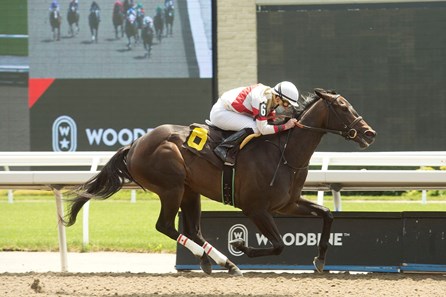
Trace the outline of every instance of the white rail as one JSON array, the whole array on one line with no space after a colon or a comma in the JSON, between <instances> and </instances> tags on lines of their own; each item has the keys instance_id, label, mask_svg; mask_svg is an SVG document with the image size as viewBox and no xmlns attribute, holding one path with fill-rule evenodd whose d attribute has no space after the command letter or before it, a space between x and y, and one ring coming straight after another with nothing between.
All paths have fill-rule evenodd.
<instances>
[{"instance_id":1,"label":"white rail","mask_svg":"<svg viewBox=\"0 0 446 297\"><path fill-rule=\"evenodd\" d=\"M341 210L341 202L340 191L358 190L363 191L425 189L446 189L446 171L414 170L423 166L446 166L446 151L436 152L372 152L348 153L316 152L310 162L311 169L304 185L304 190L313 190L318 191L318 203L323 204L323 192L331 189L333 193L336 210ZM62 196L60 189L73 187L83 183L95 175L101 167L106 164L114 152L0 152L0 168L4 167L4 171L0 171L0 188L7 189L50 189L54 191L56 200L57 218L63 217ZM67 247L64 227L59 220L59 241L61 257L61 269L64 273L67 269ZM88 244L88 204L85 204L83 214L83 236L84 244ZM407 170L397 169L381 170L372 170L375 166L407 168ZM7 197L12 204L12 191L10 191ZM138 188L133 184L128 184L124 188ZM345 170L340 170L335 166L343 166ZM55 171L54 167L62 167ZM352 165L356 169L349 169ZM368 166L368 170L362 169ZM334 165L335 169L331 169Z\"/></svg>"}]
</instances>

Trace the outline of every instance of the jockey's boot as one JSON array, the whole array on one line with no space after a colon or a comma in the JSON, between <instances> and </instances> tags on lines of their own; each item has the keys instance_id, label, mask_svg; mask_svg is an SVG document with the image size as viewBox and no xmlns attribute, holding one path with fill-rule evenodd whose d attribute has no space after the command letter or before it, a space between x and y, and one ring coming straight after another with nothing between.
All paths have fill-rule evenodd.
<instances>
[{"instance_id":1,"label":"jockey's boot","mask_svg":"<svg viewBox=\"0 0 446 297\"><path fill-rule=\"evenodd\" d=\"M215 154L221 159L222 159L225 165L230 166L234 166L236 157L238 152L240 148L240 145L247 135L254 133L251 128L245 128L236 132L228 137L220 144L214 149Z\"/></svg>"}]
</instances>

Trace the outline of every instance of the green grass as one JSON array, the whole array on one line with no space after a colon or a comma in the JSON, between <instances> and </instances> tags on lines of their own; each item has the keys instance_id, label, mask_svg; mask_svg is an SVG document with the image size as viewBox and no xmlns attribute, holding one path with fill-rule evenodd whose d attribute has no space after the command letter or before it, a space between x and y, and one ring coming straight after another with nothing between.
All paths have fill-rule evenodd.
<instances>
[{"instance_id":1,"label":"green grass","mask_svg":"<svg viewBox=\"0 0 446 297\"><path fill-rule=\"evenodd\" d=\"M27 0L15 0L11 1L0 1L0 34L28 34L27 23ZM28 56L28 39L0 39L0 55L9 55Z\"/></svg>"},{"instance_id":2,"label":"green grass","mask_svg":"<svg viewBox=\"0 0 446 297\"><path fill-rule=\"evenodd\" d=\"M130 203L130 191L122 191L113 197L104 201L92 201L90 207L90 245L84 250L82 246L82 210L78 216L78 222L73 226L66 229L69 251L118 251L141 252L175 252L176 242L155 230L155 224L159 214L160 204L155 194L138 191L136 203ZM7 191L0 191L0 250L51 251L58 251L58 240L56 210L54 198L51 192L35 191L15 191L14 204L7 203ZM389 212L412 211L446 211L445 197L428 197L428 204L422 205L420 196L412 195L405 198L404 196L390 197L370 196L352 197L344 196L342 205L343 211L378 211ZM202 211L213 210L238 210L204 198L202 198ZM333 201L330 194L325 199L325 205L333 210ZM309 200L316 200L315 196L309 196Z\"/></svg>"}]
</instances>

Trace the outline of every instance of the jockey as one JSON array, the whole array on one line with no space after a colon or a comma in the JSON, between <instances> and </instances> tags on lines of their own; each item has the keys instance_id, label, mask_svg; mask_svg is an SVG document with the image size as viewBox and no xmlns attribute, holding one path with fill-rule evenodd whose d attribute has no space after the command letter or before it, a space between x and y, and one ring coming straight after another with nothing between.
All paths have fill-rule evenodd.
<instances>
[{"instance_id":1,"label":"jockey","mask_svg":"<svg viewBox=\"0 0 446 297\"><path fill-rule=\"evenodd\" d=\"M153 27L153 19L151 17L147 16L145 16L143 20L143 27L146 27L152 30L154 30Z\"/></svg>"},{"instance_id":2,"label":"jockey","mask_svg":"<svg viewBox=\"0 0 446 297\"><path fill-rule=\"evenodd\" d=\"M93 1L90 7L90 13L94 13L98 12L98 20L100 23L100 8L96 1Z\"/></svg>"},{"instance_id":3,"label":"jockey","mask_svg":"<svg viewBox=\"0 0 446 297\"><path fill-rule=\"evenodd\" d=\"M60 7L57 1L58 0L53 0L51 4L50 3L50 7L49 10L52 11L59 11Z\"/></svg>"},{"instance_id":4,"label":"jockey","mask_svg":"<svg viewBox=\"0 0 446 297\"><path fill-rule=\"evenodd\" d=\"M144 9L141 3L137 2L139 3L136 6L136 15L139 17L144 16Z\"/></svg>"},{"instance_id":5,"label":"jockey","mask_svg":"<svg viewBox=\"0 0 446 297\"><path fill-rule=\"evenodd\" d=\"M132 24L135 21L136 17L137 14L135 8L133 7L131 7L127 10L126 15L127 20L131 22Z\"/></svg>"},{"instance_id":6,"label":"jockey","mask_svg":"<svg viewBox=\"0 0 446 297\"><path fill-rule=\"evenodd\" d=\"M120 7L120 11L124 10L123 9L123 2L122 4L121 0L116 0L114 4L115 8L116 6L119 7Z\"/></svg>"},{"instance_id":7,"label":"jockey","mask_svg":"<svg viewBox=\"0 0 446 297\"><path fill-rule=\"evenodd\" d=\"M69 10L76 11L78 8L78 0L71 0L69 4Z\"/></svg>"},{"instance_id":8,"label":"jockey","mask_svg":"<svg viewBox=\"0 0 446 297\"><path fill-rule=\"evenodd\" d=\"M163 8L162 10L161 6L158 5L156 8L156 15L161 15L163 11Z\"/></svg>"},{"instance_id":9,"label":"jockey","mask_svg":"<svg viewBox=\"0 0 446 297\"><path fill-rule=\"evenodd\" d=\"M287 81L279 82L274 88L260 84L253 85L246 87L241 87L230 90L224 93L213 106L210 113L210 121L216 126L221 129L226 130L238 131L223 141L214 151L225 163L225 165L233 166L235 161L235 157L241 142L249 133L243 128L251 128L255 133L259 133L263 135L272 134L287 130L293 128L298 121L293 118L289 120L284 124L276 125L267 123L269 119L274 119L276 115L276 109L279 107L286 110L298 107L299 92L294 84Z\"/></svg>"},{"instance_id":10,"label":"jockey","mask_svg":"<svg viewBox=\"0 0 446 297\"><path fill-rule=\"evenodd\" d=\"M173 10L174 8L174 1L172 0L165 0L165 2L164 4L166 11L170 6Z\"/></svg>"}]
</instances>

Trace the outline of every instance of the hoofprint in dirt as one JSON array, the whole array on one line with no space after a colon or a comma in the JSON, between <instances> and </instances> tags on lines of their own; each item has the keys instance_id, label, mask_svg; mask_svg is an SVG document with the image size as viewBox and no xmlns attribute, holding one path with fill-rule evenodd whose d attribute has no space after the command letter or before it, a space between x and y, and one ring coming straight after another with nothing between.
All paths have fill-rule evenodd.
<instances>
[{"instance_id":1,"label":"hoofprint in dirt","mask_svg":"<svg viewBox=\"0 0 446 297\"><path fill-rule=\"evenodd\" d=\"M248 272L242 277L235 278L223 273L214 273L210 276L203 273L189 272L165 274L100 273L96 274L46 273L0 274L0 296L146 296L292 296L367 296L444 296L446 289L446 275L436 274L416 274L378 273L360 274L338 273L325 273L321 274L309 273L266 273Z\"/></svg>"}]
</instances>

